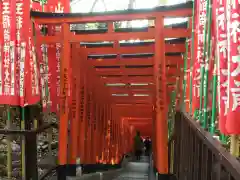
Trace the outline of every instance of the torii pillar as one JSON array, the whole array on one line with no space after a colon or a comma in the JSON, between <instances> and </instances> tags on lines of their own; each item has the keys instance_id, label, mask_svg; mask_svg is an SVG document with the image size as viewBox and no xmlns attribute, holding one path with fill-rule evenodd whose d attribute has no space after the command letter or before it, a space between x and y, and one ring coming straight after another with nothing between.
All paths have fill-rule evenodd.
<instances>
[{"instance_id":1,"label":"torii pillar","mask_svg":"<svg viewBox=\"0 0 240 180\"><path fill-rule=\"evenodd\" d=\"M155 123L155 147L156 147L154 159L155 159L155 166L157 173L158 179L163 180L169 180L170 176L168 166L168 136L167 113L167 97L166 66L165 53L164 28L164 16L158 16L155 20L155 51L154 74L156 87L155 91L156 99L155 110L156 114ZM160 88L163 93L160 95ZM160 75L160 68L163 69L162 70ZM164 105L159 102L162 101ZM159 80L161 75L161 81Z\"/></svg>"}]
</instances>

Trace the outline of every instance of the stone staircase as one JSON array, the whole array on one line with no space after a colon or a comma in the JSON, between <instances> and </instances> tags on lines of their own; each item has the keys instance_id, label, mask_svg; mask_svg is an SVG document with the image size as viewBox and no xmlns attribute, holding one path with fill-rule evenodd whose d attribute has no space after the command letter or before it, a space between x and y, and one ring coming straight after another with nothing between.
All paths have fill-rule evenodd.
<instances>
[{"instance_id":1,"label":"stone staircase","mask_svg":"<svg viewBox=\"0 0 240 180\"><path fill-rule=\"evenodd\" d=\"M111 170L104 172L100 172L88 174L83 175L79 177L68 177L68 180L151 180L149 179L153 180L150 176L152 177L150 172L149 171L150 164L149 157L142 156L140 161L133 161L125 162L121 169L115 170ZM50 180L57 180L57 177L52 177L52 179Z\"/></svg>"}]
</instances>

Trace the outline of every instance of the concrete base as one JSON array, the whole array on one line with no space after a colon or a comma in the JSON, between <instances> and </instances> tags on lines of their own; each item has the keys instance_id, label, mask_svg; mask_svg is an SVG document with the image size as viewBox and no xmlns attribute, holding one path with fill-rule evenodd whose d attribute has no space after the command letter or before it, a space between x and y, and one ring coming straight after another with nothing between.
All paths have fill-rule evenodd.
<instances>
[{"instance_id":1,"label":"concrete base","mask_svg":"<svg viewBox=\"0 0 240 180\"><path fill-rule=\"evenodd\" d=\"M57 179L60 180L66 180L67 176L68 172L67 174L67 166L65 165L59 165L57 168Z\"/></svg>"},{"instance_id":2,"label":"concrete base","mask_svg":"<svg viewBox=\"0 0 240 180\"><path fill-rule=\"evenodd\" d=\"M75 177L77 173L76 172L77 169L80 165L81 167L81 172L82 174L86 174L98 172L102 172L110 170L119 169L122 167L122 163L124 159L124 155L119 164L114 165L110 164L83 164L79 165L73 164L69 165L59 165L57 169L57 174L58 178L56 179L61 180L66 180L68 175L68 177Z\"/></svg>"},{"instance_id":3,"label":"concrete base","mask_svg":"<svg viewBox=\"0 0 240 180\"><path fill-rule=\"evenodd\" d=\"M157 173L156 175L156 179L159 180L177 180L176 176L172 174L163 174Z\"/></svg>"},{"instance_id":4,"label":"concrete base","mask_svg":"<svg viewBox=\"0 0 240 180\"><path fill-rule=\"evenodd\" d=\"M85 165L81 165L82 169L82 174L86 174L98 172L102 172L110 170L118 169L121 168L121 164L114 165L108 164L83 164ZM69 178L70 177L75 177L76 175L76 173L77 165L73 164L69 165L59 165L57 169L57 172L58 180L66 180L68 175Z\"/></svg>"},{"instance_id":5,"label":"concrete base","mask_svg":"<svg viewBox=\"0 0 240 180\"><path fill-rule=\"evenodd\" d=\"M111 170L116 169L117 169L121 168L121 164L111 165L113 164L85 164L81 165L82 167L82 173L85 174L98 172Z\"/></svg>"},{"instance_id":6,"label":"concrete base","mask_svg":"<svg viewBox=\"0 0 240 180\"><path fill-rule=\"evenodd\" d=\"M67 176L74 177L76 176L76 171L77 165L75 164L71 164L67 165Z\"/></svg>"}]
</instances>

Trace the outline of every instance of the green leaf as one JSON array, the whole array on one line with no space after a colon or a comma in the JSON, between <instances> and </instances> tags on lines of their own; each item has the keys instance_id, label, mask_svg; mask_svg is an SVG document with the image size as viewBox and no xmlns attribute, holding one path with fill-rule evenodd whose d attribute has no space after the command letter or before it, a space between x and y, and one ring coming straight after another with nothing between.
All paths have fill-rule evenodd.
<instances>
[{"instance_id":1,"label":"green leaf","mask_svg":"<svg viewBox=\"0 0 240 180\"><path fill-rule=\"evenodd\" d=\"M47 4L47 0L41 0L39 1L41 5L43 5Z\"/></svg>"}]
</instances>

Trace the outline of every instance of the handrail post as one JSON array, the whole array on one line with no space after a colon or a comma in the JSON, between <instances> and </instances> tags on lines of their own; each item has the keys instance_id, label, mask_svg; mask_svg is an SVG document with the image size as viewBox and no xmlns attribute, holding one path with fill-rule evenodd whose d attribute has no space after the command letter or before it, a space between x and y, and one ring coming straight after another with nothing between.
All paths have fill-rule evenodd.
<instances>
[{"instance_id":1,"label":"handrail post","mask_svg":"<svg viewBox=\"0 0 240 180\"><path fill-rule=\"evenodd\" d=\"M37 134L34 132L30 132L32 133L28 133L25 137L25 155L26 173L26 180L33 180L38 179L38 175L37 158L37 144L36 140Z\"/></svg>"},{"instance_id":2,"label":"handrail post","mask_svg":"<svg viewBox=\"0 0 240 180\"><path fill-rule=\"evenodd\" d=\"M21 153L25 153L25 168L26 172L25 176L26 180L33 180L38 179L38 175L37 156L37 133L34 131L30 131L24 135L25 141L25 151ZM31 120L30 111L31 107L30 106L26 106L25 108L24 106L24 114L25 118L24 125L26 130L31 130Z\"/></svg>"}]
</instances>

